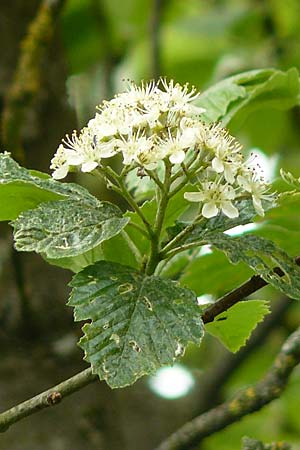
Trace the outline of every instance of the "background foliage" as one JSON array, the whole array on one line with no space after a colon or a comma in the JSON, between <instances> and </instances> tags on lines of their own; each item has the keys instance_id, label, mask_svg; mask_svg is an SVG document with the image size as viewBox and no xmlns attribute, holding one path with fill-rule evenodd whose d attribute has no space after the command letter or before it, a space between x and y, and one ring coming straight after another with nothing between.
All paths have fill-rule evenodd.
<instances>
[{"instance_id":1,"label":"background foliage","mask_svg":"<svg viewBox=\"0 0 300 450\"><path fill-rule=\"evenodd\" d=\"M67 0L50 7L47 2L14 0L0 6L0 23L3 30L0 77L2 141L1 148L11 152L20 163L39 170L48 171L49 162L63 134L84 124L94 113L95 106L122 88L122 79L146 79L163 75L183 83L188 81L203 90L226 77L248 70L273 67L284 70L294 67L300 70L299 53L300 6L297 0L281 1L229 0L202 1L156 0ZM268 326L262 324L259 338L233 356L208 335L201 348L190 346L182 361L197 378L194 393L178 400L158 399L149 391L146 378L134 387L115 393L102 386L91 386L78 397L60 406L62 429L57 425L60 421L57 410L37 415L19 424L2 438L0 449L19 449L21 436L28 448L62 449L103 448L152 449L156 443L183 422L258 379L270 365L283 340L299 324L299 304L290 302L275 315L283 301L281 294L267 286L258 297L269 302L274 314ZM80 328L72 324L71 311L64 305L68 294L65 285L72 273L56 268L50 268L39 258L31 254L18 256L12 252L8 227L1 226L0 250L1 302L1 351L3 355L2 404L7 407L68 376L83 367L80 350L74 347ZM289 71L292 81L283 103L281 87L282 75L275 75L270 82L270 96L259 97L264 77L245 83L237 77L238 82L216 85L225 92L226 125L243 143L246 149L260 149L267 159L267 166L281 167L299 176L299 107L293 94L295 72ZM299 373L295 372L284 395L266 408L206 440L200 447L205 450L219 448L231 450L240 448L242 436L247 435L266 442L284 439L300 449L298 402L300 392ZM233 267L218 250L204 255L191 264L182 281L199 295L220 296L244 281L252 272L241 262ZM300 254L299 215L299 194L284 202L284 209L267 212L268 223L255 231L256 235L272 239L293 257ZM76 180L88 187L99 198L110 199L112 194L96 186L90 177L81 175ZM230 113L242 105L244 110L231 121ZM1 214L9 214L9 205L1 205ZM48 191L54 204L60 194ZM74 430L73 421L79 417L78 428ZM276 103L276 91L282 97ZM24 374L20 383L20 370Z\"/></svg>"}]
</instances>

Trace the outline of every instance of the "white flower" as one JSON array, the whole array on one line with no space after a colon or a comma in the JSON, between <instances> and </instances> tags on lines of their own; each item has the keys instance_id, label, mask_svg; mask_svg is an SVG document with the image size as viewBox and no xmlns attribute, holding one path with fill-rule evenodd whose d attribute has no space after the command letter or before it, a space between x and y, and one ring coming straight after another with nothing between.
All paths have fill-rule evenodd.
<instances>
[{"instance_id":1,"label":"white flower","mask_svg":"<svg viewBox=\"0 0 300 450\"><path fill-rule=\"evenodd\" d=\"M181 164L184 160L186 155L185 150L190 147L191 140L188 133L182 133L181 133L179 129L174 137L169 130L169 135L167 139L163 140L160 140L159 144L161 148L163 156L168 156L171 163L174 164Z\"/></svg>"},{"instance_id":2,"label":"white flower","mask_svg":"<svg viewBox=\"0 0 300 450\"><path fill-rule=\"evenodd\" d=\"M197 99L200 94L193 86L189 92L189 87L188 83L182 86L178 83L174 83L174 80L172 80L168 83L164 80L160 80L165 91L161 91L161 97L164 101L165 105L165 110L180 112L189 115L194 115L204 113L205 109L198 107L194 106L189 103Z\"/></svg>"},{"instance_id":3,"label":"white flower","mask_svg":"<svg viewBox=\"0 0 300 450\"><path fill-rule=\"evenodd\" d=\"M65 154L65 150L64 145L60 144L54 157L52 158L50 168L54 170L53 174L52 172L52 177L57 180L62 179L68 174L69 168L69 164L67 163L67 159Z\"/></svg>"},{"instance_id":4,"label":"white flower","mask_svg":"<svg viewBox=\"0 0 300 450\"><path fill-rule=\"evenodd\" d=\"M246 171L246 169L242 175L238 175L237 180L239 186L243 188L247 192L251 194L254 208L258 215L264 216L264 210L262 204L262 200L272 201L274 195L266 193L268 189L265 183L260 179L255 171Z\"/></svg>"},{"instance_id":5,"label":"white flower","mask_svg":"<svg viewBox=\"0 0 300 450\"><path fill-rule=\"evenodd\" d=\"M123 155L123 164L128 165L134 161L139 162L140 155L146 155L151 153L151 149L153 146L153 142L151 138L147 138L138 131L137 133L131 133L127 136L120 139L116 140L116 142L118 149Z\"/></svg>"},{"instance_id":6,"label":"white flower","mask_svg":"<svg viewBox=\"0 0 300 450\"><path fill-rule=\"evenodd\" d=\"M202 190L198 192L187 192L184 194L184 198L192 202L203 202L202 215L207 218L211 218L217 215L220 209L228 218L235 218L239 216L239 212L237 208L233 205L231 200L234 200L235 196L235 192L233 188L227 184L223 185L219 183L213 182L203 182L201 185Z\"/></svg>"},{"instance_id":7,"label":"white flower","mask_svg":"<svg viewBox=\"0 0 300 450\"><path fill-rule=\"evenodd\" d=\"M217 125L213 125L207 132L202 134L205 147L214 154L211 164L213 170L217 173L224 173L225 180L230 184L234 183L235 177L238 170L242 163L241 146L226 130Z\"/></svg>"}]
</instances>

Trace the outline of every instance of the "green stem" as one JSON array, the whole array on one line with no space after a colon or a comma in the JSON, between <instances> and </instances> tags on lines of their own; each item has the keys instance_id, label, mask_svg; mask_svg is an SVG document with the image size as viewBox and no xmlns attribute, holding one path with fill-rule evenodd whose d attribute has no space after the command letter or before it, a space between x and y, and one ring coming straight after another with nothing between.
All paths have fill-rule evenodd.
<instances>
[{"instance_id":1,"label":"green stem","mask_svg":"<svg viewBox=\"0 0 300 450\"><path fill-rule=\"evenodd\" d=\"M198 165L185 174L185 175L181 181L172 189L169 195L170 199L172 197L178 192L185 187L188 182L199 172L203 169L204 166L202 165Z\"/></svg>"},{"instance_id":2,"label":"green stem","mask_svg":"<svg viewBox=\"0 0 300 450\"><path fill-rule=\"evenodd\" d=\"M99 169L100 173L104 174L110 182L112 178L116 184L112 183L110 187L114 191L124 198L127 202L138 215L141 219L147 231L149 239L153 236L152 227L145 217L141 210L141 209L132 196L131 196L126 187L123 180L123 176L119 175L112 169L108 166L104 166Z\"/></svg>"},{"instance_id":3,"label":"green stem","mask_svg":"<svg viewBox=\"0 0 300 450\"><path fill-rule=\"evenodd\" d=\"M169 251L165 253L163 253L163 257L167 259L169 259L176 255L177 254L197 246L202 246L207 244L205 241L201 240L197 241L195 241L188 244L183 245L176 247Z\"/></svg>"},{"instance_id":4,"label":"green stem","mask_svg":"<svg viewBox=\"0 0 300 450\"><path fill-rule=\"evenodd\" d=\"M164 190L164 186L162 182L161 182L159 178L155 173L155 172L151 170L145 169L145 171L147 174L156 184L161 190Z\"/></svg>"},{"instance_id":5,"label":"green stem","mask_svg":"<svg viewBox=\"0 0 300 450\"><path fill-rule=\"evenodd\" d=\"M153 235L151 239L151 244L150 255L146 267L146 274L148 275L153 274L157 266L161 259L160 254L160 238L161 234L166 211L169 199L169 193L171 182L171 173L172 167L169 161L165 161L165 175L164 182L162 186L160 193L155 221L154 230Z\"/></svg>"},{"instance_id":6,"label":"green stem","mask_svg":"<svg viewBox=\"0 0 300 450\"><path fill-rule=\"evenodd\" d=\"M139 231L142 235L148 239L148 235L146 231L139 225L133 222L129 222L128 225L129 226L133 227L134 228Z\"/></svg>"},{"instance_id":7,"label":"green stem","mask_svg":"<svg viewBox=\"0 0 300 450\"><path fill-rule=\"evenodd\" d=\"M161 252L163 259L167 256L170 251L171 250L175 249L176 245L187 235L194 230L197 225L200 224L203 219L203 216L199 215L195 218L194 222L186 227L179 233L170 241L165 245ZM194 242L193 245L195 245Z\"/></svg>"}]
</instances>

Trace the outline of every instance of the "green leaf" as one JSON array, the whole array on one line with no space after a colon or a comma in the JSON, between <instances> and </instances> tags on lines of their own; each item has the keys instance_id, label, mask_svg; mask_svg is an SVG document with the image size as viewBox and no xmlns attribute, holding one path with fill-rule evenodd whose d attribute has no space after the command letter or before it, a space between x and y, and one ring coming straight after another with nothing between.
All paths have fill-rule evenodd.
<instances>
[{"instance_id":1,"label":"green leaf","mask_svg":"<svg viewBox=\"0 0 300 450\"><path fill-rule=\"evenodd\" d=\"M216 84L198 97L197 104L207 109L202 118L208 122L222 121L223 126L233 125L238 128L249 114L258 109L267 108L271 108L283 110L288 109L299 103L300 84L298 71L294 68L285 72L274 69L266 69L249 71L228 78Z\"/></svg>"},{"instance_id":2,"label":"green leaf","mask_svg":"<svg viewBox=\"0 0 300 450\"><path fill-rule=\"evenodd\" d=\"M0 218L1 221L16 219L20 213L29 209L33 209L41 203L51 201L62 199L69 197L76 199L84 199L84 202L93 203L95 199L87 190L75 184L67 183L61 183L54 180L46 174L40 172L28 170L20 166L10 157L8 153L2 153L0 156L0 205L1 203Z\"/></svg>"},{"instance_id":3,"label":"green leaf","mask_svg":"<svg viewBox=\"0 0 300 450\"><path fill-rule=\"evenodd\" d=\"M125 226L128 222L128 218L123 218L121 212L118 207L106 202L100 202L94 198L93 204L75 200L69 200L43 203L35 209L23 212L13 224L14 230L15 248L20 251L34 251L38 253L43 253L49 258L58 258L78 255L87 251L97 246L102 242L118 234Z\"/></svg>"},{"instance_id":4,"label":"green leaf","mask_svg":"<svg viewBox=\"0 0 300 450\"><path fill-rule=\"evenodd\" d=\"M154 276L146 276L135 271L129 267L105 261L100 261L94 265L86 268L74 277L71 283L73 289L68 304L74 307L75 321L88 320L92 321L83 326L84 336L80 341L79 345L85 352L85 359L90 362L93 370L113 388L130 385L143 375L152 373L158 368L163 365L173 364L177 357L182 356L188 342L200 344L203 334L203 326L195 295L192 291L179 287L177 283Z\"/></svg>"},{"instance_id":5,"label":"green leaf","mask_svg":"<svg viewBox=\"0 0 300 450\"><path fill-rule=\"evenodd\" d=\"M206 324L205 328L209 333L218 338L223 343L226 348L232 352L236 352L244 345L245 345L253 330L257 325L257 324L263 320L264 316L270 312L268 302L261 300L251 300L239 302L226 311L216 316L213 322Z\"/></svg>"},{"instance_id":6,"label":"green leaf","mask_svg":"<svg viewBox=\"0 0 300 450\"><path fill-rule=\"evenodd\" d=\"M48 258L44 253L42 256L49 264L68 269L75 273L79 272L84 268L95 263L100 260L104 260L105 258L102 249L102 243L96 247L81 254L74 256L70 257L54 258Z\"/></svg>"},{"instance_id":7,"label":"green leaf","mask_svg":"<svg viewBox=\"0 0 300 450\"><path fill-rule=\"evenodd\" d=\"M245 235L233 238L222 233L206 236L206 242L214 246L225 253L229 260L234 264L241 262L245 263L250 267L268 283L288 296L295 299L300 299L300 269L293 260L280 248L270 241L261 237L252 235ZM282 277L273 271L274 267L280 268L283 273Z\"/></svg>"},{"instance_id":8,"label":"green leaf","mask_svg":"<svg viewBox=\"0 0 300 450\"><path fill-rule=\"evenodd\" d=\"M52 259L53 258L45 258L50 264L65 268L77 273L87 266L91 265L100 260L106 260L137 268L140 261L137 258L127 238L125 232L121 231L121 233L115 236L86 252L76 256Z\"/></svg>"}]
</instances>

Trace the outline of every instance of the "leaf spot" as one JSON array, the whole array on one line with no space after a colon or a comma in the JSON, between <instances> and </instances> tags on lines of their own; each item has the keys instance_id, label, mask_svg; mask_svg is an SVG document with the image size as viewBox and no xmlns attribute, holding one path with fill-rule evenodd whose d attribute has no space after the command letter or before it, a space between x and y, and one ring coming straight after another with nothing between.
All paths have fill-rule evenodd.
<instances>
[{"instance_id":1,"label":"leaf spot","mask_svg":"<svg viewBox=\"0 0 300 450\"><path fill-rule=\"evenodd\" d=\"M175 352L175 357L180 357L184 355L185 351L185 349L183 345L179 342L177 342L177 346Z\"/></svg>"},{"instance_id":2,"label":"leaf spot","mask_svg":"<svg viewBox=\"0 0 300 450\"><path fill-rule=\"evenodd\" d=\"M110 340L116 341L115 342L118 346L120 342L120 336L118 334L114 333L110 336Z\"/></svg>"},{"instance_id":3,"label":"leaf spot","mask_svg":"<svg viewBox=\"0 0 300 450\"><path fill-rule=\"evenodd\" d=\"M109 323L105 323L103 326L104 331L105 330L109 328Z\"/></svg>"},{"instance_id":4,"label":"leaf spot","mask_svg":"<svg viewBox=\"0 0 300 450\"><path fill-rule=\"evenodd\" d=\"M118 287L118 293L122 295L132 291L134 287L133 286L131 283L125 283L123 284Z\"/></svg>"},{"instance_id":5,"label":"leaf spot","mask_svg":"<svg viewBox=\"0 0 300 450\"><path fill-rule=\"evenodd\" d=\"M182 304L183 303L183 299L182 298L178 298L174 300L174 303L177 304Z\"/></svg>"},{"instance_id":6,"label":"leaf spot","mask_svg":"<svg viewBox=\"0 0 300 450\"><path fill-rule=\"evenodd\" d=\"M148 298L149 297L144 296L143 298L143 302L144 302L148 310L153 311L153 309L152 304Z\"/></svg>"},{"instance_id":7,"label":"leaf spot","mask_svg":"<svg viewBox=\"0 0 300 450\"><path fill-rule=\"evenodd\" d=\"M132 340L128 342L130 343L129 344L133 349L133 350L139 353L141 352L141 348L137 343L136 341Z\"/></svg>"}]
</instances>

